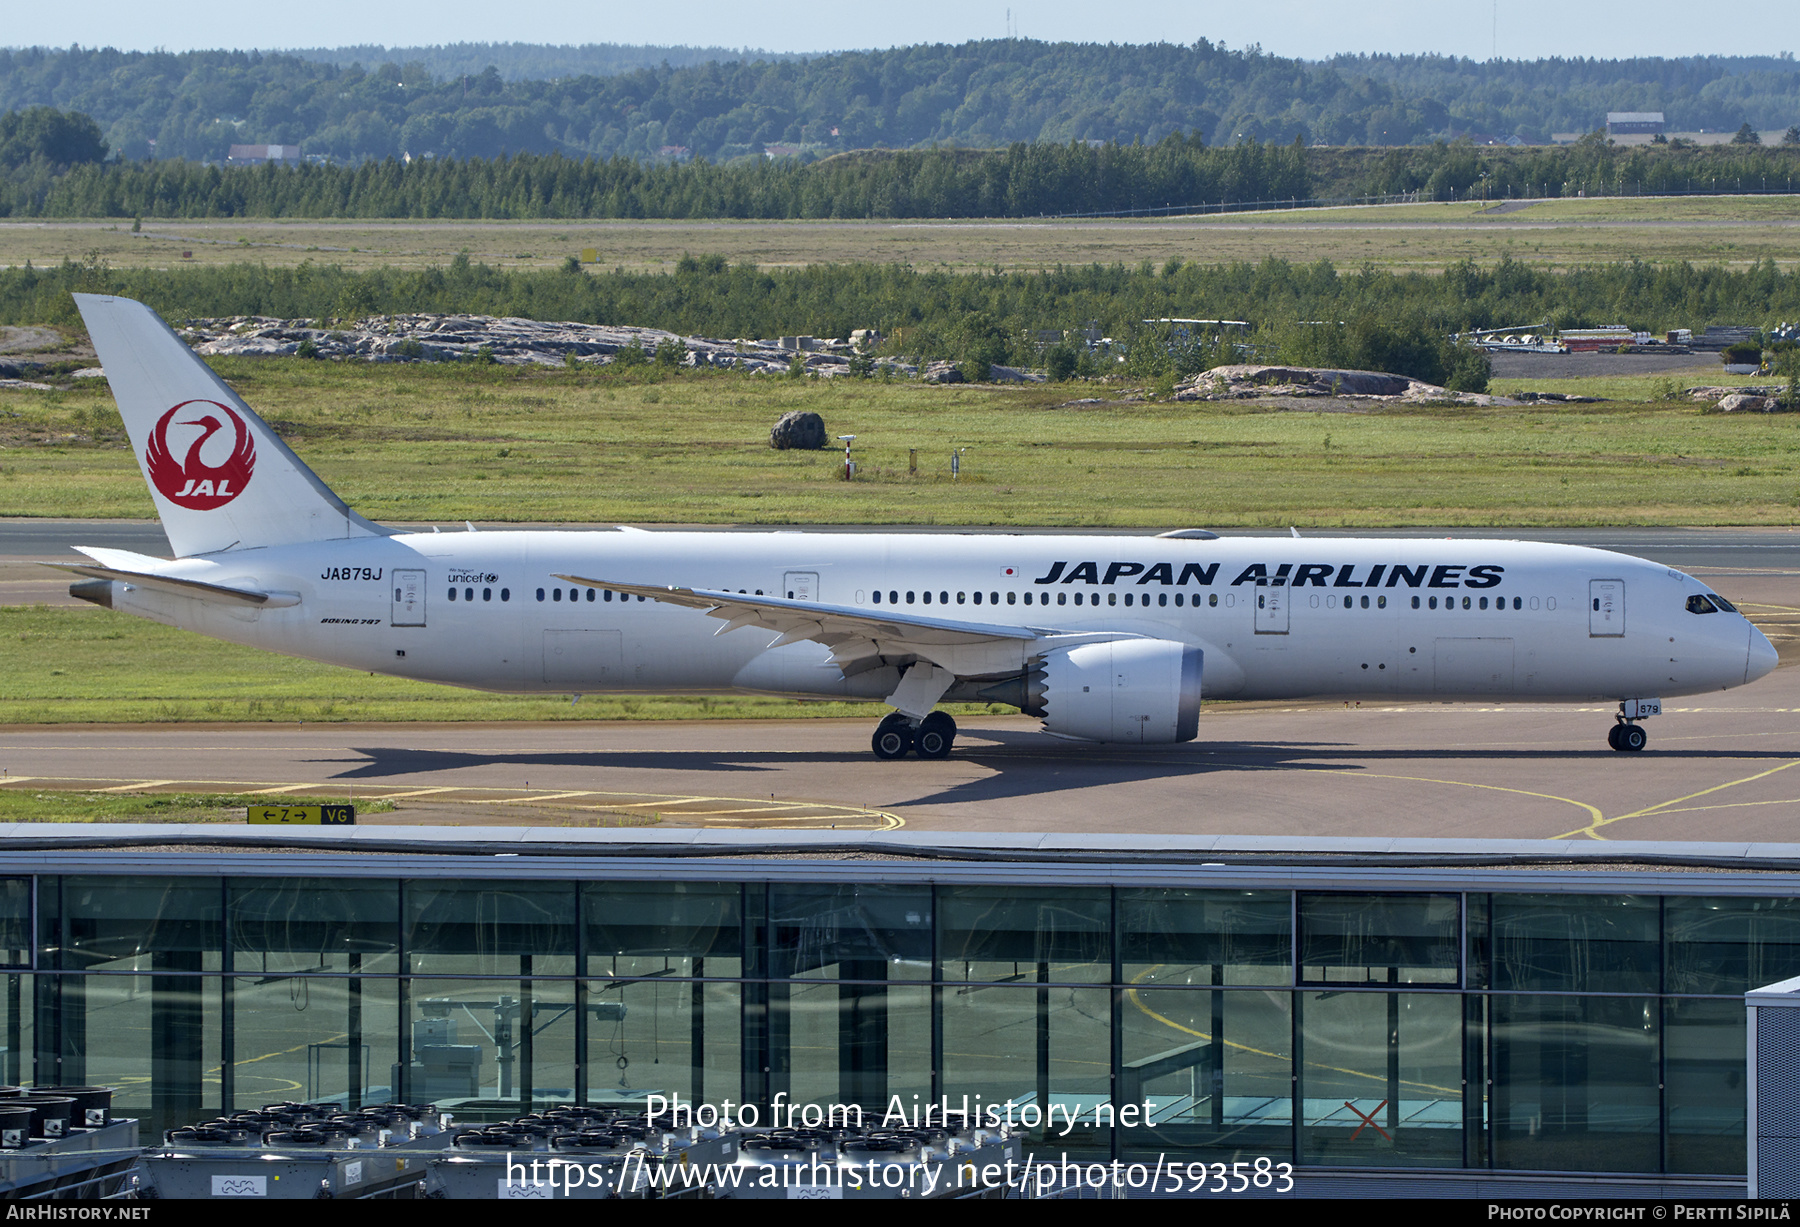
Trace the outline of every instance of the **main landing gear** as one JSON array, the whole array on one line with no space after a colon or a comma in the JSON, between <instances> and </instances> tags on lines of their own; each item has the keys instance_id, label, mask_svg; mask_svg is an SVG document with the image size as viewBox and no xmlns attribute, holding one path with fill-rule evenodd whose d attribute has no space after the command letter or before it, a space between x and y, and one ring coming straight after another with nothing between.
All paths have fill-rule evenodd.
<instances>
[{"instance_id":1,"label":"main landing gear","mask_svg":"<svg viewBox=\"0 0 1800 1227\"><path fill-rule=\"evenodd\" d=\"M1608 734L1608 744L1614 751L1627 752L1641 752L1647 746L1647 733L1638 721L1649 716L1660 714L1660 699L1629 699L1621 702L1614 724Z\"/></svg>"},{"instance_id":2,"label":"main landing gear","mask_svg":"<svg viewBox=\"0 0 1800 1227\"><path fill-rule=\"evenodd\" d=\"M892 712L880 722L872 737L872 750L877 757L886 760L904 758L909 751L924 759L941 759L949 757L957 731L954 720L946 713L933 711L915 726L911 720L900 712Z\"/></svg>"}]
</instances>

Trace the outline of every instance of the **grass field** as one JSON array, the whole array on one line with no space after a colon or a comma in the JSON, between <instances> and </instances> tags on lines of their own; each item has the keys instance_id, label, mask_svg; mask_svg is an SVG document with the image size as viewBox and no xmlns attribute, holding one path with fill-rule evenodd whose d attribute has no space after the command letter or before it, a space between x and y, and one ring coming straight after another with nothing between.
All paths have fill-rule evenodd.
<instances>
[{"instance_id":1,"label":"grass field","mask_svg":"<svg viewBox=\"0 0 1800 1227\"><path fill-rule=\"evenodd\" d=\"M343 804L346 797L280 797L219 794L118 794L0 788L0 822L157 823L208 822L243 823L245 806ZM391 812L396 807L390 802L356 801L358 809L365 812Z\"/></svg>"},{"instance_id":2,"label":"grass field","mask_svg":"<svg viewBox=\"0 0 1800 1227\"><path fill-rule=\"evenodd\" d=\"M197 220L148 222L134 235L129 221L0 221L0 265L57 263L95 253L117 267L168 267L183 263L225 263L251 259L286 266L308 260L357 268L444 266L459 252L498 267L547 267L592 247L604 268L669 269L685 253L716 253L765 266L868 262L957 269L1037 269L1062 264L1164 262L1172 257L1207 263L1284 258L1300 264L1327 258L1342 266L1432 270L1468 257L1487 263L1505 254L1534 265L1559 268L1629 258L1738 265L1770 257L1785 266L1796 260L1800 196L1558 199L1496 215L1471 202L1205 215L1197 218L1057 221L542 222Z\"/></svg>"},{"instance_id":3,"label":"grass field","mask_svg":"<svg viewBox=\"0 0 1800 1227\"><path fill-rule=\"evenodd\" d=\"M217 366L328 484L373 519L445 523L549 522L1287 527L1336 528L1419 525L1759 524L1791 522L1800 503L1800 416L1704 415L1689 401L1501 408L1433 407L1319 401L1282 406L1133 399L1147 390L1079 384L998 388L756 378L728 373L643 374L446 364L402 367L246 358ZM105 388L95 380L69 392L0 391L0 516L150 517L153 509ZM775 452L766 445L768 427L789 408L821 412L830 434L857 434L858 480L843 482L839 452ZM1645 401L1678 382L1648 378L1638 395ZM950 481L949 456L965 447L961 481Z\"/></svg>"}]
</instances>

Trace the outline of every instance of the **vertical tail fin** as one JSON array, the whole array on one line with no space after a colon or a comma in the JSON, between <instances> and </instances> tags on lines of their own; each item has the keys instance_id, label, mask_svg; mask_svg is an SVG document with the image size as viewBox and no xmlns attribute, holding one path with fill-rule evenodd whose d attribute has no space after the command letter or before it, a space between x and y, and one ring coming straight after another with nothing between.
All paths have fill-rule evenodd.
<instances>
[{"instance_id":1,"label":"vertical tail fin","mask_svg":"<svg viewBox=\"0 0 1800 1227\"><path fill-rule=\"evenodd\" d=\"M389 531L352 512L212 370L144 304L128 299L76 293L75 298L98 355L166 533L177 557L225 550L385 534Z\"/></svg>"}]
</instances>

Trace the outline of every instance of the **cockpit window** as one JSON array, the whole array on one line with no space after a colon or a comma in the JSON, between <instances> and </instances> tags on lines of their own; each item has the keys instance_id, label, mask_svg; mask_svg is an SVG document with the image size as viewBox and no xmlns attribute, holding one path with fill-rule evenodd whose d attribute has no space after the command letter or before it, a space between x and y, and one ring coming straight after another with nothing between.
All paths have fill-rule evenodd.
<instances>
[{"instance_id":1,"label":"cockpit window","mask_svg":"<svg viewBox=\"0 0 1800 1227\"><path fill-rule=\"evenodd\" d=\"M1717 611L1713 601L1706 595L1695 594L1689 597L1686 602L1686 608L1688 612L1696 614L1709 614Z\"/></svg>"},{"instance_id":2,"label":"cockpit window","mask_svg":"<svg viewBox=\"0 0 1800 1227\"><path fill-rule=\"evenodd\" d=\"M1708 594L1709 597L1713 604L1719 609L1726 612L1738 612L1735 606L1722 597L1716 594Z\"/></svg>"}]
</instances>

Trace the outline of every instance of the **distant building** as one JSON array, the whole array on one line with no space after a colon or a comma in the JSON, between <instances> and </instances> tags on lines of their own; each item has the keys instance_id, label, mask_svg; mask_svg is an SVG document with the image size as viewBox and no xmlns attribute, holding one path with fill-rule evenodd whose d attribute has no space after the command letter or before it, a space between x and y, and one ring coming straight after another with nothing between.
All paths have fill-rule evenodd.
<instances>
[{"instance_id":1,"label":"distant building","mask_svg":"<svg viewBox=\"0 0 1800 1227\"><path fill-rule=\"evenodd\" d=\"M1606 117L1606 128L1609 136L1630 135L1655 135L1663 133L1665 125L1664 112L1609 112Z\"/></svg>"},{"instance_id":2,"label":"distant building","mask_svg":"<svg viewBox=\"0 0 1800 1227\"><path fill-rule=\"evenodd\" d=\"M692 152L690 147L677 145L664 145L659 148L657 156L663 160L673 162L685 162L691 160Z\"/></svg>"},{"instance_id":3,"label":"distant building","mask_svg":"<svg viewBox=\"0 0 1800 1227\"><path fill-rule=\"evenodd\" d=\"M257 166L269 162L276 162L291 165L298 164L302 159L299 145L245 145L233 144L228 149L227 166Z\"/></svg>"}]
</instances>

